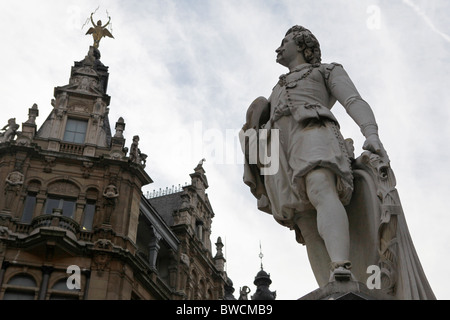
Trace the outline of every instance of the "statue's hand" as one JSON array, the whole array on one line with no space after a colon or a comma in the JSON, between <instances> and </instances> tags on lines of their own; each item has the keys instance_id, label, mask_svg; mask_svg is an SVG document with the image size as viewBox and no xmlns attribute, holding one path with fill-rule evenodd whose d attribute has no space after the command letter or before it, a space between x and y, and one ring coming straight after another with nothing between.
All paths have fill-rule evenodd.
<instances>
[{"instance_id":1,"label":"statue's hand","mask_svg":"<svg viewBox=\"0 0 450 320\"><path fill-rule=\"evenodd\" d=\"M366 150L370 151L378 155L387 163L391 162L390 161L386 151L377 134L372 134L367 137L363 145L363 149Z\"/></svg>"}]
</instances>

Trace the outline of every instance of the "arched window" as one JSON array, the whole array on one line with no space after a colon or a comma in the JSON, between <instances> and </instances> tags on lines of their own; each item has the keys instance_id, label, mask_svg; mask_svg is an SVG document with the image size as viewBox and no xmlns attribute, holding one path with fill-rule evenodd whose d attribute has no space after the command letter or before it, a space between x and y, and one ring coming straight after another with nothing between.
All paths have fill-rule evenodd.
<instances>
[{"instance_id":1,"label":"arched window","mask_svg":"<svg viewBox=\"0 0 450 320\"><path fill-rule=\"evenodd\" d=\"M77 300L79 299L80 289L69 289L67 285L67 280L68 279L64 278L60 280L58 280L52 287L50 291L49 289L50 296L49 300Z\"/></svg>"},{"instance_id":2,"label":"arched window","mask_svg":"<svg viewBox=\"0 0 450 320\"><path fill-rule=\"evenodd\" d=\"M45 210L45 214L52 214L55 209L60 210L61 210L63 215L67 217L73 218L75 213L76 205L76 198L63 197L57 196L49 196L46 201Z\"/></svg>"},{"instance_id":3,"label":"arched window","mask_svg":"<svg viewBox=\"0 0 450 320\"><path fill-rule=\"evenodd\" d=\"M99 191L94 188L89 188L86 193L86 200L87 198L86 204L84 210L81 227L82 227L82 230L87 231L92 231L93 226L94 224L94 220L95 214L97 207L96 207L98 196L98 192Z\"/></svg>"},{"instance_id":4,"label":"arched window","mask_svg":"<svg viewBox=\"0 0 450 320\"><path fill-rule=\"evenodd\" d=\"M71 182L63 181L59 180L52 183L48 186L47 192L48 196L45 202L45 205L43 213L46 214L51 214L56 211L57 212L62 212L62 215L73 219L75 214L76 206L77 199L78 199L80 190L78 186Z\"/></svg>"},{"instance_id":5,"label":"arched window","mask_svg":"<svg viewBox=\"0 0 450 320\"><path fill-rule=\"evenodd\" d=\"M24 223L30 223L32 220L35 214L35 210L37 202L37 194L39 193L41 186L41 182L38 180L31 180L28 184L27 189L27 193L26 197L24 201L24 206L23 208L21 222Z\"/></svg>"},{"instance_id":6,"label":"arched window","mask_svg":"<svg viewBox=\"0 0 450 320\"><path fill-rule=\"evenodd\" d=\"M83 217L82 228L82 230L87 231L91 231L93 226L94 217L96 209L96 201L94 200L88 200L85 206Z\"/></svg>"},{"instance_id":7,"label":"arched window","mask_svg":"<svg viewBox=\"0 0 450 320\"><path fill-rule=\"evenodd\" d=\"M20 274L13 277L8 281L4 295L2 300L35 300L38 291L38 287L36 282L32 276L25 274Z\"/></svg>"},{"instance_id":8,"label":"arched window","mask_svg":"<svg viewBox=\"0 0 450 320\"><path fill-rule=\"evenodd\" d=\"M26 196L25 201L24 208L22 214L21 222L24 223L30 223L33 217L34 212L36 204L36 194L34 193L30 193Z\"/></svg>"}]
</instances>

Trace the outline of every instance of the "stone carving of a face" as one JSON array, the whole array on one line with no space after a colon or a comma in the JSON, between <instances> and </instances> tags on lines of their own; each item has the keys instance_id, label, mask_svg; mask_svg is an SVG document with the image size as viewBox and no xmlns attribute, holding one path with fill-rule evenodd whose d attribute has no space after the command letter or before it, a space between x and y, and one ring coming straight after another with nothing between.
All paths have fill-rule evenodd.
<instances>
[{"instance_id":1,"label":"stone carving of a face","mask_svg":"<svg viewBox=\"0 0 450 320\"><path fill-rule=\"evenodd\" d=\"M298 57L301 53L298 46L295 41L294 39L294 35L293 33L289 33L282 41L280 47L276 49L277 57L276 62L284 66L288 67L290 63Z\"/></svg>"}]
</instances>

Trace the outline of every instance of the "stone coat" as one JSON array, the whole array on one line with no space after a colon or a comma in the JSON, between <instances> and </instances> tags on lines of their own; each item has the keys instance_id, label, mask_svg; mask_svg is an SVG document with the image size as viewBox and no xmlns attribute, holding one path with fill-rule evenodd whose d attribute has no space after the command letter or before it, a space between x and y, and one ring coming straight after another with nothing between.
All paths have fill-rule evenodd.
<instances>
[{"instance_id":1,"label":"stone coat","mask_svg":"<svg viewBox=\"0 0 450 320\"><path fill-rule=\"evenodd\" d=\"M275 174L267 175L262 178L255 176L255 171L247 163L244 175L244 181L252 188L263 182L264 188L258 187L264 191L254 195L259 199L259 209L272 214L280 224L296 229L295 216L304 211L314 209L307 198L304 178L308 172L318 167L325 167L330 169L337 175L337 187L340 198L344 205L349 203L353 189L353 179L350 160L352 152L340 132L338 122L330 110L338 100L352 116L356 114L357 123L374 122L373 115L368 104L361 97L347 74L341 65L335 64L302 64L287 74L280 76L280 80L275 86L268 100L270 107L270 120L264 125L264 129L279 129L279 169ZM267 149L270 149L272 141L269 136ZM302 242L300 233L298 239Z\"/></svg>"}]
</instances>

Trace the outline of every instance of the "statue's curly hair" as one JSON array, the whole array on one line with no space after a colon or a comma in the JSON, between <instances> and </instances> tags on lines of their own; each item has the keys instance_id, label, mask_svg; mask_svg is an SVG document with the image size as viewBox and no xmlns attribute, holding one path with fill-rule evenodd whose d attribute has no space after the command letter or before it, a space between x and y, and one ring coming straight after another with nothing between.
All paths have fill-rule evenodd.
<instances>
[{"instance_id":1,"label":"statue's curly hair","mask_svg":"<svg viewBox=\"0 0 450 320\"><path fill-rule=\"evenodd\" d=\"M291 33L293 33L295 42L300 48L305 58L306 62L313 64L320 63L321 61L321 54L320 45L317 39L311 32L311 31L301 26L295 25L286 32L286 36Z\"/></svg>"}]
</instances>

